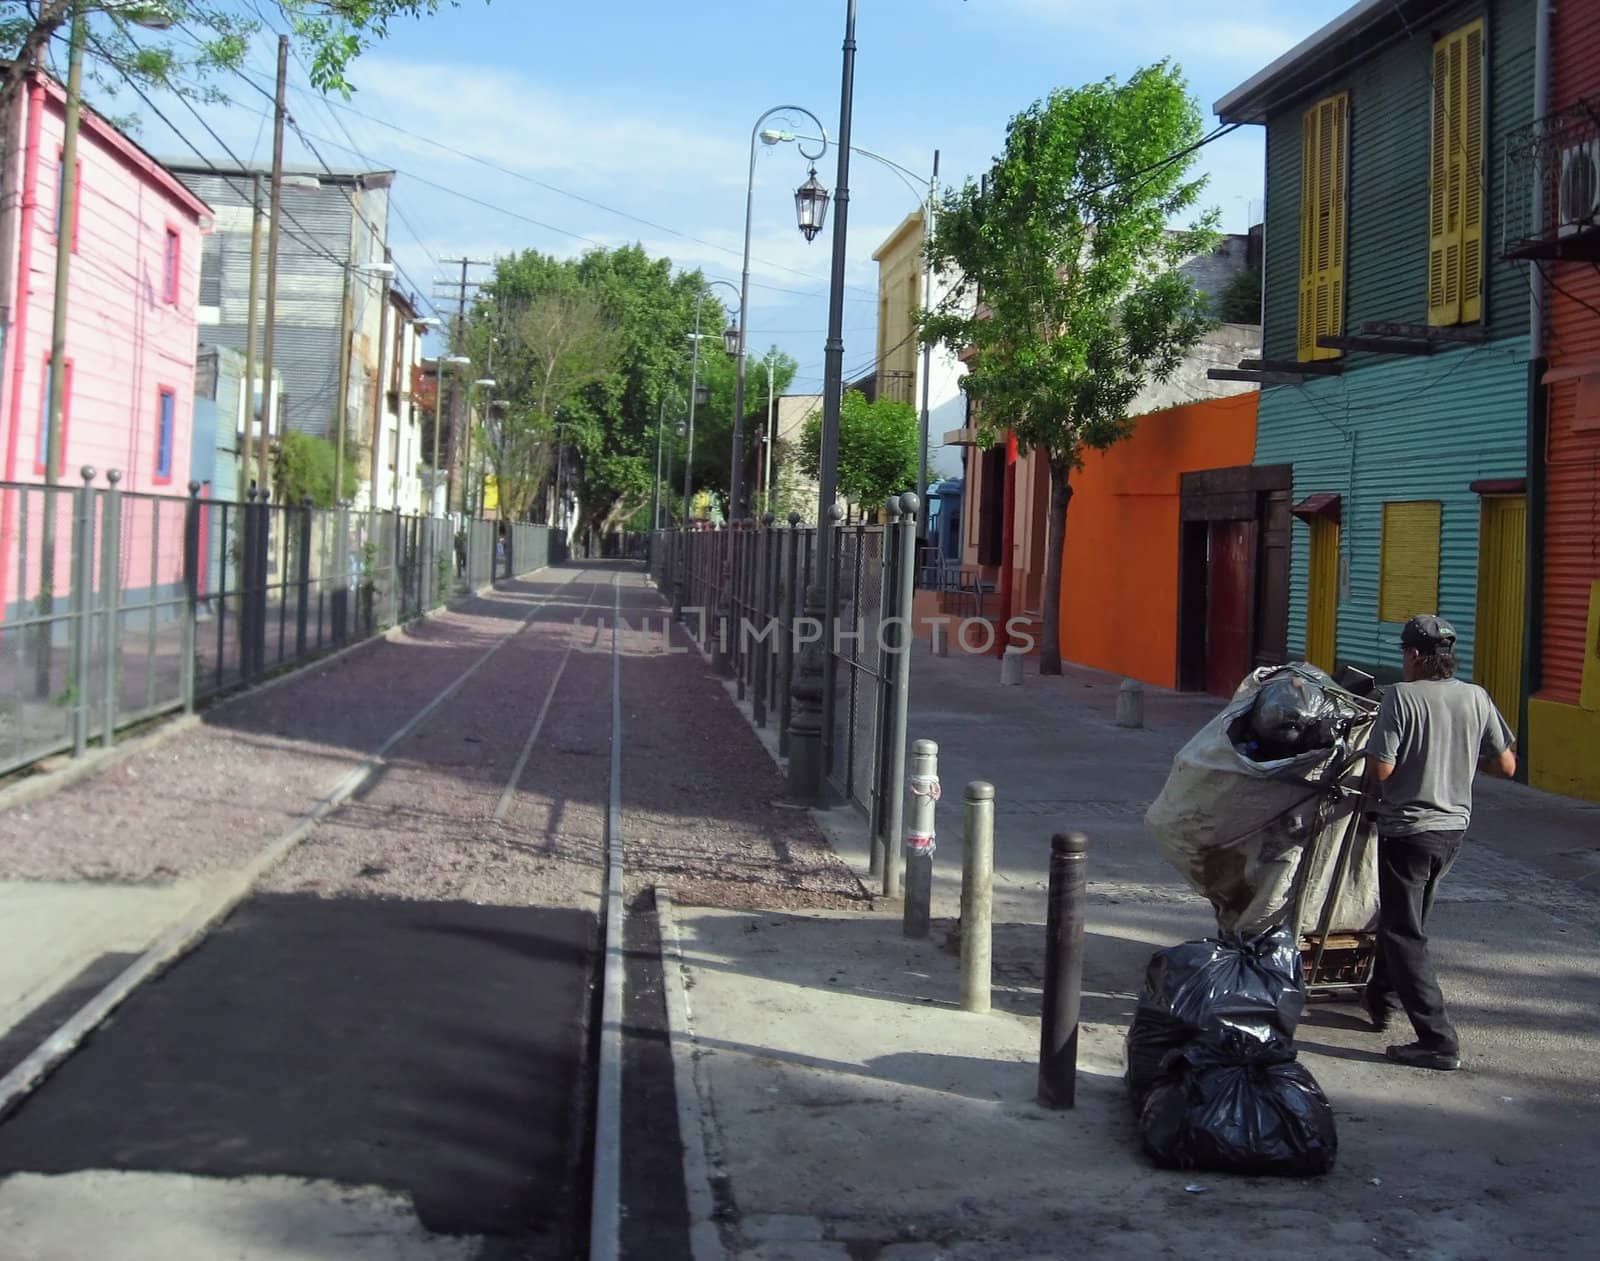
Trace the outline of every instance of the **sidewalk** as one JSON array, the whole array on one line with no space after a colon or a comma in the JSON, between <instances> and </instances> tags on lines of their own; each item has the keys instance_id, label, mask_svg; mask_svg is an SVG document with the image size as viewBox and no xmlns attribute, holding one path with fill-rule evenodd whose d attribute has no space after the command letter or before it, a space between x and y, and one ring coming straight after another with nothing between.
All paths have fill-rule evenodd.
<instances>
[{"instance_id":1,"label":"sidewalk","mask_svg":"<svg viewBox=\"0 0 1600 1261\"><path fill-rule=\"evenodd\" d=\"M1341 1147L1337 1171L1313 1183L1161 1172L1143 1157L1121 1079L1121 1042L1150 952L1215 928L1208 908L1162 860L1143 831L1142 810L1162 785L1172 754L1220 702L1149 689L1144 731L1122 731L1112 721L1118 680L1082 670L1001 690L994 659L915 657L910 735L941 744L934 934L922 943L903 939L895 903L870 912L743 913L678 906L663 917L681 1087L685 1092L691 1212L698 1206L697 1257L793 1258L1192 1257L1281 1254L1310 1259L1590 1256L1593 1216L1585 1191L1600 1171L1600 902L1594 893L1600 810L1512 785L1484 785L1477 825L1438 899L1434 938L1446 992L1463 1034L1465 1071L1450 1075L1400 1069L1382 1058L1389 1037L1368 1032L1353 1003L1315 1003L1299 1030L1298 1049L1336 1107ZM1034 1104L1049 834L1071 828L1090 834L1090 893L1078 1107L1053 1113ZM994 1012L980 1017L956 1011L957 959L943 948L958 903L962 787L980 777L997 785ZM859 817L845 807L824 816L837 848L863 874L866 857Z\"/></svg>"}]
</instances>

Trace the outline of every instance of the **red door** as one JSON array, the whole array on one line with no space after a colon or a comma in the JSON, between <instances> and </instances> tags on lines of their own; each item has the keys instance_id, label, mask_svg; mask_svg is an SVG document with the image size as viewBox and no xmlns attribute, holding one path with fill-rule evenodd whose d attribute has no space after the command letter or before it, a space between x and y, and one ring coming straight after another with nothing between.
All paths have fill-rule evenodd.
<instances>
[{"instance_id":1,"label":"red door","mask_svg":"<svg viewBox=\"0 0 1600 1261\"><path fill-rule=\"evenodd\" d=\"M1252 521L1216 521L1209 525L1207 566L1208 574L1206 662L1206 690L1215 695L1230 697L1252 665L1252 596L1256 524Z\"/></svg>"}]
</instances>

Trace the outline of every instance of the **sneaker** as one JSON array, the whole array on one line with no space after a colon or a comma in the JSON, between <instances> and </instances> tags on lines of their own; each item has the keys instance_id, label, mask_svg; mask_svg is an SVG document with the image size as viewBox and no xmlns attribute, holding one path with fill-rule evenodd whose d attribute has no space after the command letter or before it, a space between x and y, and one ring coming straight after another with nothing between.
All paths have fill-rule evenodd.
<instances>
[{"instance_id":1,"label":"sneaker","mask_svg":"<svg viewBox=\"0 0 1600 1261\"><path fill-rule=\"evenodd\" d=\"M1441 1051L1415 1042L1410 1044L1389 1046L1386 1050L1386 1056L1390 1060L1403 1065L1440 1071L1453 1071L1460 1068L1461 1061L1458 1053Z\"/></svg>"}]
</instances>

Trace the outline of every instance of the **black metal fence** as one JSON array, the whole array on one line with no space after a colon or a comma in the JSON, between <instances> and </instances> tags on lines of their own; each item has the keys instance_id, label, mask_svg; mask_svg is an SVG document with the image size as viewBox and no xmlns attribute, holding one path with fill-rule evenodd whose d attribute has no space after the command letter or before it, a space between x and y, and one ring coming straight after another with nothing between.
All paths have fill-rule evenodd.
<instances>
[{"instance_id":1,"label":"black metal fence","mask_svg":"<svg viewBox=\"0 0 1600 1261\"><path fill-rule=\"evenodd\" d=\"M60 752L83 753L92 739L109 747L120 731L414 619L447 600L550 562L548 528L275 503L253 497L243 504L182 496L123 493L114 471L97 487L92 469L84 469L79 487L0 483L0 584L5 601L0 628L0 775Z\"/></svg>"},{"instance_id":2,"label":"black metal fence","mask_svg":"<svg viewBox=\"0 0 1600 1261\"><path fill-rule=\"evenodd\" d=\"M898 792L891 775L896 734L894 649L908 647L911 607L901 607L900 556L912 554L903 535L916 529L913 518L900 519L896 504L888 524L834 524L822 531L793 519L786 526L769 519L714 529L662 531L652 536L647 562L654 582L672 602L675 616L736 684L739 699L748 699L758 728L776 723L780 753L788 754L792 686L802 651L834 627L825 651L822 758L829 785L867 814L874 838L882 842L890 825L890 803ZM822 617L824 593L816 591L809 616L807 594L819 580L819 532L831 549L831 617Z\"/></svg>"}]
</instances>

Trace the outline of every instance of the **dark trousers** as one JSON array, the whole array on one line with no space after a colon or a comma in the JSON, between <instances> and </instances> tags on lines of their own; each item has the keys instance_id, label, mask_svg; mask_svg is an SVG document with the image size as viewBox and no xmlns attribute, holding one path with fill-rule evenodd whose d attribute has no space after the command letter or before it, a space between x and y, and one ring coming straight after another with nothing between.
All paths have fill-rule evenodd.
<instances>
[{"instance_id":1,"label":"dark trousers","mask_svg":"<svg viewBox=\"0 0 1600 1261\"><path fill-rule=\"evenodd\" d=\"M1396 997L1410 1019L1420 1043L1430 1049L1453 1054L1459 1051L1457 1033L1446 1014L1444 1002L1427 948L1426 924L1438 884L1455 861L1464 833L1460 831L1434 831L1405 836L1381 836L1378 849L1380 906L1375 967L1368 988L1368 1003L1374 1007L1393 1006Z\"/></svg>"}]
</instances>

